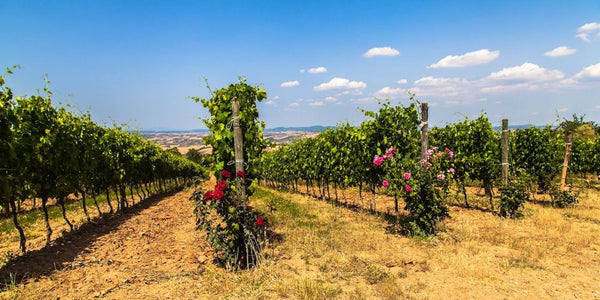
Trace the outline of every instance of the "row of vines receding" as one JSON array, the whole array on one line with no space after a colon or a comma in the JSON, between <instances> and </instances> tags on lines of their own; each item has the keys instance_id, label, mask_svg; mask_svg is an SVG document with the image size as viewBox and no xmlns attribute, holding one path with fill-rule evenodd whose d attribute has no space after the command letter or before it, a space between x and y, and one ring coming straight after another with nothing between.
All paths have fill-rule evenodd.
<instances>
[{"instance_id":1,"label":"row of vines receding","mask_svg":"<svg viewBox=\"0 0 600 300\"><path fill-rule=\"evenodd\" d=\"M19 223L19 208L24 201L31 201L34 208L39 199L43 211L46 230L46 246L51 242L52 229L49 222L48 199L56 199L61 206L64 219L70 229L74 229L65 210L65 203L69 195L79 195L86 218L90 220L86 196L91 196L100 216L103 214L96 200L96 195L105 194L111 213L122 211L133 204L134 190L140 200L155 194L190 184L198 177L205 177L205 172L198 164L167 151L135 134L126 131L119 127L107 128L93 122L89 113L70 112L67 108L53 106L51 90L44 88L45 94L26 97L15 97L10 87L5 85L4 74L0 79L0 206L12 214L13 222L20 235L20 250L25 253L26 237ZM114 206L110 200L110 194L116 195ZM7 75L13 71L8 68Z\"/></svg>"}]
</instances>

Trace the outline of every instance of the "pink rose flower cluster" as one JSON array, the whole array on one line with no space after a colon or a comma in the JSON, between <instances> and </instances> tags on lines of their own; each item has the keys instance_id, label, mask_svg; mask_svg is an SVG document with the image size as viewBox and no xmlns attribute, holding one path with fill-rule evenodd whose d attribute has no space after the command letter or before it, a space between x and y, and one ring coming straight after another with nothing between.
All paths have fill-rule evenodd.
<instances>
[{"instance_id":1,"label":"pink rose flower cluster","mask_svg":"<svg viewBox=\"0 0 600 300\"><path fill-rule=\"evenodd\" d=\"M387 160L392 159L397 150L394 148L389 148L383 156L375 155L373 161L373 165L374 167L378 167L382 165L385 160Z\"/></svg>"}]
</instances>

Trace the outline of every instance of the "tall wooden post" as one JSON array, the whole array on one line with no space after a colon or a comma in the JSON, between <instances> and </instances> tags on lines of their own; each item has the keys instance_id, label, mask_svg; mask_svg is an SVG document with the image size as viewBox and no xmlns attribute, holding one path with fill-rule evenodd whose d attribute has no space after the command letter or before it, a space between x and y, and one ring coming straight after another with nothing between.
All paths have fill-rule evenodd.
<instances>
[{"instance_id":1,"label":"tall wooden post","mask_svg":"<svg viewBox=\"0 0 600 300\"><path fill-rule=\"evenodd\" d=\"M239 100L236 98L234 98L232 104L233 124L234 146L234 151L235 165L236 173L241 171L244 172L243 140L242 130L241 129L239 119ZM245 179L239 176L236 176L236 189L239 203L243 203L245 209L247 204L246 197L244 180Z\"/></svg>"},{"instance_id":2,"label":"tall wooden post","mask_svg":"<svg viewBox=\"0 0 600 300\"><path fill-rule=\"evenodd\" d=\"M426 157L426 152L428 148L428 103L421 103L421 119L422 123L421 132L421 158L423 161Z\"/></svg>"},{"instance_id":3,"label":"tall wooden post","mask_svg":"<svg viewBox=\"0 0 600 300\"><path fill-rule=\"evenodd\" d=\"M509 168L508 159L508 124L508 119L503 119L502 122L502 133L501 137L502 155L502 164L501 162L502 170L502 181L504 184L508 184L508 172Z\"/></svg>"},{"instance_id":4,"label":"tall wooden post","mask_svg":"<svg viewBox=\"0 0 600 300\"><path fill-rule=\"evenodd\" d=\"M573 137L573 133L574 132L571 131L567 132L566 141L565 156L562 171L560 186L561 191L565 190L568 166L571 149L572 145Z\"/></svg>"}]
</instances>

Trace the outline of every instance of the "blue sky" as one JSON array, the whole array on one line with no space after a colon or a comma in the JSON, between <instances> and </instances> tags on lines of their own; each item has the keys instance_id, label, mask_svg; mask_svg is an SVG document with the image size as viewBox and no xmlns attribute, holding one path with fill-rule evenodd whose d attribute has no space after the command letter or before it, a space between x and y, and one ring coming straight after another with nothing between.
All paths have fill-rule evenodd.
<instances>
[{"instance_id":1,"label":"blue sky","mask_svg":"<svg viewBox=\"0 0 600 300\"><path fill-rule=\"evenodd\" d=\"M205 76L213 89L235 82L242 76L266 89L270 98L258 105L267 127L290 126L331 125L348 121L356 125L365 118L357 108L377 110L377 99L389 98L394 103L408 103L407 89L413 91L419 100L431 103L430 117L437 126L467 117L475 118L484 110L494 125L507 117L511 124L549 124L555 122L557 113L566 118L574 113L586 115L586 119L600 122L600 1L249 1L21 1L1 0L0 5L0 66L20 65L21 69L6 79L17 95L34 94L44 86L43 77L48 74L56 102L67 102L82 110L89 110L99 123L125 122L133 129L182 129L205 128L198 118L208 115L201 105L190 100L189 96L209 97L209 93L200 77Z\"/></svg>"}]
</instances>

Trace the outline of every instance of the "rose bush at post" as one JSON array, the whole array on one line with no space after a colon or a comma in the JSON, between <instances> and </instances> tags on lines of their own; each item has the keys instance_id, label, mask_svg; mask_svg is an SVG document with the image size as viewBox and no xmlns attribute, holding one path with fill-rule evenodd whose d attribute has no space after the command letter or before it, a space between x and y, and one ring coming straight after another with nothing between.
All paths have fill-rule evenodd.
<instances>
[{"instance_id":1,"label":"rose bush at post","mask_svg":"<svg viewBox=\"0 0 600 300\"><path fill-rule=\"evenodd\" d=\"M215 176L218 181L213 191L204 192L198 189L191 198L196 204L196 212L198 227L205 230L216 253L215 258L224 265L237 269L244 268L250 268L260 263L261 242L265 236L264 231L265 220L258 218L252 211L252 207L241 204L246 202L246 198L241 201L237 197L235 181L241 178L246 186L246 196L250 196L256 183L254 178L258 171L257 167L264 148L269 144L263 137L264 122L258 120L258 112L257 103L265 99L267 95L265 90L256 86L247 85L245 78L240 78L240 82L212 92L210 99L191 98L208 109L211 116L203 120L211 134L203 139L204 143L212 146L215 163ZM233 112L232 105L235 98L239 106L239 125L243 135L244 171L235 172L234 134L231 125L233 121Z\"/></svg>"},{"instance_id":2,"label":"rose bush at post","mask_svg":"<svg viewBox=\"0 0 600 300\"><path fill-rule=\"evenodd\" d=\"M436 224L448 217L448 209L444 199L448 192L450 184L455 171L452 165L452 160L454 156L453 152L446 148L443 152L434 147L434 148L427 150L427 156L417 164L406 159L402 163L403 169L397 168L398 164L392 164L393 160L391 156L378 165L374 163L374 167L380 167L382 164L386 171L387 181L389 186L390 192L394 196L398 195L404 198L406 203L405 209L409 212L410 220L407 228L413 236L426 236L436 233ZM386 163L387 160L391 162Z\"/></svg>"},{"instance_id":3,"label":"rose bush at post","mask_svg":"<svg viewBox=\"0 0 600 300\"><path fill-rule=\"evenodd\" d=\"M265 233L264 228L266 221L249 210L240 209L235 202L235 192L231 188L234 179L228 171L220 171L221 180L217 182L213 190L204 192L200 189L196 190L192 198L196 205L195 211L197 224L199 228L206 230L208 238L215 250L215 256L218 262L225 266L236 269L241 268L248 268L260 264L261 240Z\"/></svg>"}]
</instances>

